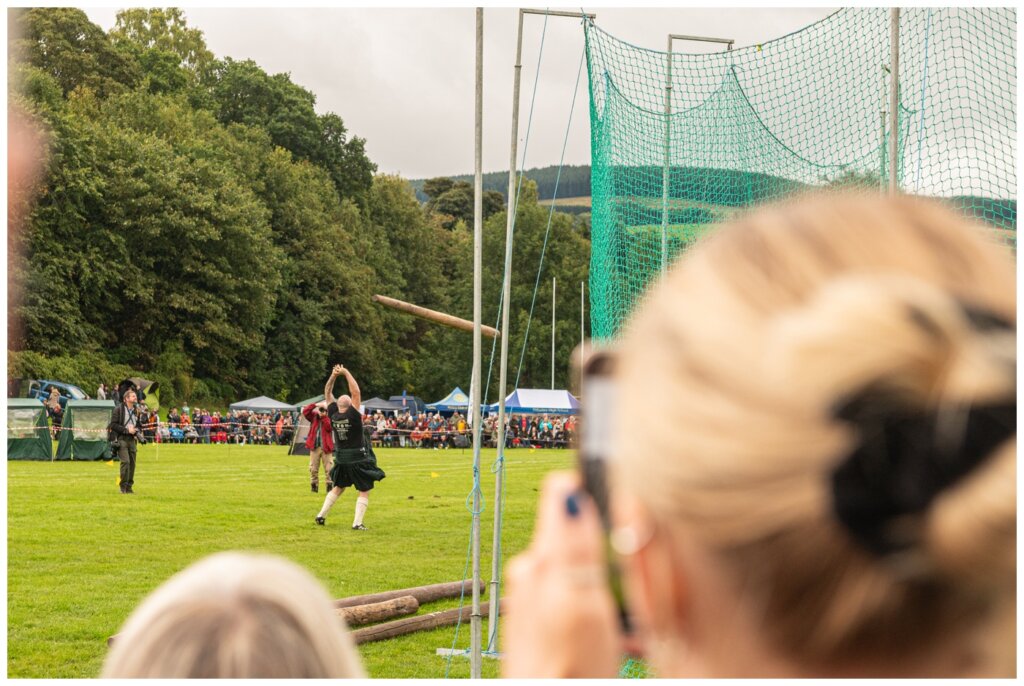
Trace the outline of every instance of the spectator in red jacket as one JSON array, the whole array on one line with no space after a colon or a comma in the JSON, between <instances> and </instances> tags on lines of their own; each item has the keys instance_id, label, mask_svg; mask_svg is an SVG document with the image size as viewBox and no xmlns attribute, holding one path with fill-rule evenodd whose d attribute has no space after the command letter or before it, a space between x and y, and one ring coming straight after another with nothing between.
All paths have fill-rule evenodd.
<instances>
[{"instance_id":1,"label":"spectator in red jacket","mask_svg":"<svg viewBox=\"0 0 1024 686\"><path fill-rule=\"evenodd\" d=\"M328 491L334 486L330 480L330 474L334 445L330 420L326 413L326 402L312 403L303 408L302 414L310 423L309 433L305 443L310 452L310 458L309 469L311 481L311 492L318 493L320 466L322 462Z\"/></svg>"}]
</instances>

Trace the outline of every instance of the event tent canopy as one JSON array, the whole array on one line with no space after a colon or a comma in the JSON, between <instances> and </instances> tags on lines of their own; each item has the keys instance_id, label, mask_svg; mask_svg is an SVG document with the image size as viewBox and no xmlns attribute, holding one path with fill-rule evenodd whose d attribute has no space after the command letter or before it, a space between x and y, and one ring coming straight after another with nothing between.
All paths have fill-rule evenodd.
<instances>
[{"instance_id":1,"label":"event tent canopy","mask_svg":"<svg viewBox=\"0 0 1024 686\"><path fill-rule=\"evenodd\" d=\"M7 459L42 460L52 460L52 446L45 409L41 401L35 398L7 398L8 453Z\"/></svg>"},{"instance_id":2,"label":"event tent canopy","mask_svg":"<svg viewBox=\"0 0 1024 686\"><path fill-rule=\"evenodd\" d=\"M542 414L573 415L579 412L579 401L566 390L532 389L517 389L507 396L505 403L507 414ZM487 412L498 413L498 402L486 407Z\"/></svg>"},{"instance_id":3,"label":"event tent canopy","mask_svg":"<svg viewBox=\"0 0 1024 686\"><path fill-rule=\"evenodd\" d=\"M389 398L390 402L397 403L399 412L407 410L414 415L425 413L426 409L426 403L419 397L412 395L394 395Z\"/></svg>"},{"instance_id":4,"label":"event tent canopy","mask_svg":"<svg viewBox=\"0 0 1024 686\"><path fill-rule=\"evenodd\" d=\"M426 404L427 410L432 410L444 412L467 411L469 407L469 399L465 392L459 387L456 387L444 398L434 403Z\"/></svg>"},{"instance_id":5,"label":"event tent canopy","mask_svg":"<svg viewBox=\"0 0 1024 686\"><path fill-rule=\"evenodd\" d=\"M361 408L364 413L380 411L385 412L399 412L403 410L402 403L391 400L384 400L378 397L374 397L364 402Z\"/></svg>"},{"instance_id":6,"label":"event tent canopy","mask_svg":"<svg viewBox=\"0 0 1024 686\"><path fill-rule=\"evenodd\" d=\"M260 396L256 397L234 403L228 407L232 410L245 410L260 413L269 413L276 410L285 411L292 411L296 409L296 406L281 402L265 396Z\"/></svg>"},{"instance_id":7,"label":"event tent canopy","mask_svg":"<svg viewBox=\"0 0 1024 686\"><path fill-rule=\"evenodd\" d=\"M60 460L87 460L110 459L111 455L107 431L115 405L112 400L69 400L66 407L55 459Z\"/></svg>"}]
</instances>

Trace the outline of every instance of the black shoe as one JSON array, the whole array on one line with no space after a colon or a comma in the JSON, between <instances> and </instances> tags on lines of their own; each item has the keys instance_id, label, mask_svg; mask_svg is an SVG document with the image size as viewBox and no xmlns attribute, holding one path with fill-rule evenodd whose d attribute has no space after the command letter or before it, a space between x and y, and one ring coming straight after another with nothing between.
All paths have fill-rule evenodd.
<instances>
[{"instance_id":1,"label":"black shoe","mask_svg":"<svg viewBox=\"0 0 1024 686\"><path fill-rule=\"evenodd\" d=\"M127 494L127 490L124 488L120 488L120 493L123 494Z\"/></svg>"},{"instance_id":2,"label":"black shoe","mask_svg":"<svg viewBox=\"0 0 1024 686\"><path fill-rule=\"evenodd\" d=\"M325 524L325 518L319 516L315 518L315 521L317 525L324 526Z\"/></svg>"},{"instance_id":3,"label":"black shoe","mask_svg":"<svg viewBox=\"0 0 1024 686\"><path fill-rule=\"evenodd\" d=\"M353 525L351 529L356 530L364 531L368 529L367 527L362 524L357 524L359 525Z\"/></svg>"},{"instance_id":4,"label":"black shoe","mask_svg":"<svg viewBox=\"0 0 1024 686\"><path fill-rule=\"evenodd\" d=\"M313 493L317 493L318 491L318 484L316 483L311 483L311 492Z\"/></svg>"},{"instance_id":5,"label":"black shoe","mask_svg":"<svg viewBox=\"0 0 1024 686\"><path fill-rule=\"evenodd\" d=\"M135 494L131 487L128 487L125 491L126 494Z\"/></svg>"}]
</instances>

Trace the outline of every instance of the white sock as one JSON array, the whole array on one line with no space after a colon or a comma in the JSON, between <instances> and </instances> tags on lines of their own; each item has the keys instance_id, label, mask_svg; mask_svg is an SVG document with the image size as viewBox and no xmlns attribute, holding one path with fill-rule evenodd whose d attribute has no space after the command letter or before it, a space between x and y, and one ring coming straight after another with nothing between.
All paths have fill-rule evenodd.
<instances>
[{"instance_id":1,"label":"white sock","mask_svg":"<svg viewBox=\"0 0 1024 686\"><path fill-rule=\"evenodd\" d=\"M368 496L358 496L355 508L355 517L353 522L353 526L358 526L362 524L368 505Z\"/></svg>"},{"instance_id":2,"label":"white sock","mask_svg":"<svg viewBox=\"0 0 1024 686\"><path fill-rule=\"evenodd\" d=\"M322 509L317 516L321 518L325 517L339 496L331 489L326 496Z\"/></svg>"}]
</instances>

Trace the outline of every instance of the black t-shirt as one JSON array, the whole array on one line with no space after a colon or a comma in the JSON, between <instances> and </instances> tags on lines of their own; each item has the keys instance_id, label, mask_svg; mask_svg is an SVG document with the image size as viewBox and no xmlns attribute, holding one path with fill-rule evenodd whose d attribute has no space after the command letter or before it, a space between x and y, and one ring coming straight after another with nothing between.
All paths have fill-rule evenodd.
<instances>
[{"instance_id":1,"label":"black t-shirt","mask_svg":"<svg viewBox=\"0 0 1024 686\"><path fill-rule=\"evenodd\" d=\"M350 406L345 412L340 412L336 401L327 406L327 414L331 421L336 449L361 449L363 444L362 423L362 417L356 406Z\"/></svg>"}]
</instances>

